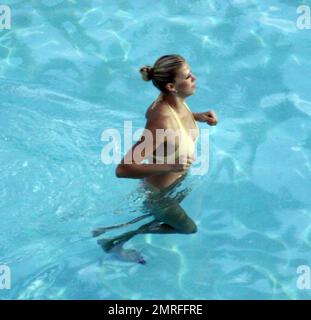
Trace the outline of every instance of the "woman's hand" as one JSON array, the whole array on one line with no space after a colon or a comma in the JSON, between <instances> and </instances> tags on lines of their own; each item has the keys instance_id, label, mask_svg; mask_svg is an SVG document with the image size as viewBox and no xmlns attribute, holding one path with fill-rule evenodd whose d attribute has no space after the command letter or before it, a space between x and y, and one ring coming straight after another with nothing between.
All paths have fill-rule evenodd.
<instances>
[{"instance_id":1,"label":"woman's hand","mask_svg":"<svg viewBox=\"0 0 311 320\"><path fill-rule=\"evenodd\" d=\"M176 172L188 171L190 167L195 159L193 156L189 156L187 157L181 157L180 161L178 162L178 158L177 161L178 163L174 164L171 164L171 170L169 171Z\"/></svg>"},{"instance_id":2,"label":"woman's hand","mask_svg":"<svg viewBox=\"0 0 311 320\"><path fill-rule=\"evenodd\" d=\"M213 110L211 110L209 111L200 113L196 113L195 117L195 121L196 120L200 122L205 122L209 125L212 126L217 125L218 121L216 114Z\"/></svg>"}]
</instances>

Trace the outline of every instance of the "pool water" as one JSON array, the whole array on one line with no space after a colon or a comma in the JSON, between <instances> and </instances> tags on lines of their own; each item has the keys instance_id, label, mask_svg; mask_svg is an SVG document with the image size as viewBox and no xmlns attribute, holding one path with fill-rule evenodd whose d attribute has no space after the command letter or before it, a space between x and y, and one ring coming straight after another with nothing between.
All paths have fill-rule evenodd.
<instances>
[{"instance_id":1,"label":"pool water","mask_svg":"<svg viewBox=\"0 0 311 320\"><path fill-rule=\"evenodd\" d=\"M188 1L174 0L157 2L112 0L65 1L59 0L7 1L12 13L11 30L0 30L0 213L0 263L11 267L11 290L0 290L0 299L309 299L311 290L297 289L297 268L301 265L311 266L311 80L311 29L300 30L296 28L297 6L311 1L279 0L206 0ZM104 145L100 134L109 127L123 131L123 120L130 120L136 128L144 127L144 112L159 93L152 85L141 80L138 70L143 64L151 64L163 54L179 53L188 60L197 79L197 93L186 101L194 112L215 110L219 118L218 127L210 127L209 171L202 176L192 176L184 183L193 185L193 190L181 204L198 226L198 233L190 235L140 235L129 241L128 247L138 249L147 261L146 265L125 262L103 252L90 234L95 227L125 222L138 216L142 195L138 192L140 180L115 178L115 164L104 165L100 158Z\"/></svg>"}]
</instances>

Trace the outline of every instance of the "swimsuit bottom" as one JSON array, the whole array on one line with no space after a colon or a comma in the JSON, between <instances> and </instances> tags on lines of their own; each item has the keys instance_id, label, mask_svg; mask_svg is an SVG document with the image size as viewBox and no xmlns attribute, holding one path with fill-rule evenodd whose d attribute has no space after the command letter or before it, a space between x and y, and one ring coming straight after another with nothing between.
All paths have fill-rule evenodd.
<instances>
[{"instance_id":1,"label":"swimsuit bottom","mask_svg":"<svg viewBox=\"0 0 311 320\"><path fill-rule=\"evenodd\" d=\"M152 185L145 180L141 183L145 194L145 198L143 202L143 207L145 212L149 213L153 213L154 210L164 209L173 204L179 203L190 193L192 189L188 187L183 186L182 183L185 179L187 175L187 173L180 177L174 182L166 188L162 190Z\"/></svg>"}]
</instances>

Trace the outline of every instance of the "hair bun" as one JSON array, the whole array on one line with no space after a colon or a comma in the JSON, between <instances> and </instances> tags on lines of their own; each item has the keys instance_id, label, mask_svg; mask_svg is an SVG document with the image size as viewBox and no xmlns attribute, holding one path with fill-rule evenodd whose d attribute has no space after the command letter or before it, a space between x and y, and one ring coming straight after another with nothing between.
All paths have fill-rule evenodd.
<instances>
[{"instance_id":1,"label":"hair bun","mask_svg":"<svg viewBox=\"0 0 311 320\"><path fill-rule=\"evenodd\" d=\"M153 68L149 66L145 66L141 68L140 68L139 72L140 72L144 81L150 81L152 79L153 75Z\"/></svg>"}]
</instances>

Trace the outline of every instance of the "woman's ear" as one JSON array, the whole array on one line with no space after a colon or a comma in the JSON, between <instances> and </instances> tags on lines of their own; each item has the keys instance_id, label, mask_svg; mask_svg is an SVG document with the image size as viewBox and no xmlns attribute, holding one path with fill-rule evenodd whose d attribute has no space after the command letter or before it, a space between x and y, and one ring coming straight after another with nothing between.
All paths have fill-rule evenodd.
<instances>
[{"instance_id":1,"label":"woman's ear","mask_svg":"<svg viewBox=\"0 0 311 320\"><path fill-rule=\"evenodd\" d=\"M165 87L168 92L172 93L176 92L176 91L175 87L173 83L167 83Z\"/></svg>"}]
</instances>

